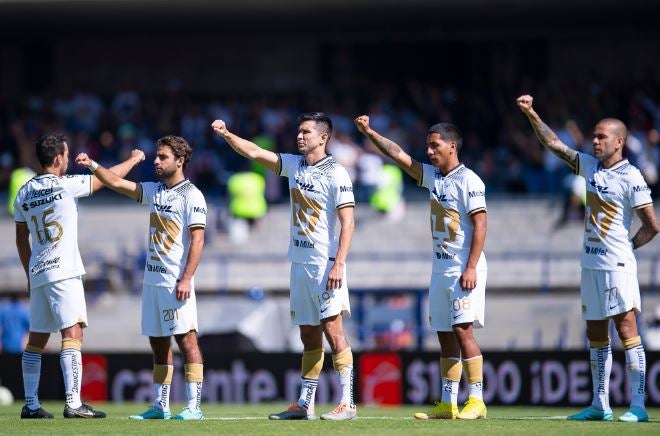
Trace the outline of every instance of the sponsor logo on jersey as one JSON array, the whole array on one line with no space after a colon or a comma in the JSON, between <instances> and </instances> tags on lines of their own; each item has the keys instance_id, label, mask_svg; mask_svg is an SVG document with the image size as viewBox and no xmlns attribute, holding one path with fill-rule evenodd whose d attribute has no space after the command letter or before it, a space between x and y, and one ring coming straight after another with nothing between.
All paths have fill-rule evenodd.
<instances>
[{"instance_id":1,"label":"sponsor logo on jersey","mask_svg":"<svg viewBox=\"0 0 660 436\"><path fill-rule=\"evenodd\" d=\"M599 192L599 193L608 194L610 193L609 188L606 186L598 185L594 179L589 180L589 184Z\"/></svg>"},{"instance_id":2,"label":"sponsor logo on jersey","mask_svg":"<svg viewBox=\"0 0 660 436\"><path fill-rule=\"evenodd\" d=\"M163 266L159 265L153 265L149 263L146 263L147 271L150 272L154 272L158 273L165 274L167 273L167 269Z\"/></svg>"},{"instance_id":3,"label":"sponsor logo on jersey","mask_svg":"<svg viewBox=\"0 0 660 436\"><path fill-rule=\"evenodd\" d=\"M470 199L471 198L477 197L481 197L485 196L485 192L483 191L469 191L468 195Z\"/></svg>"},{"instance_id":4,"label":"sponsor logo on jersey","mask_svg":"<svg viewBox=\"0 0 660 436\"><path fill-rule=\"evenodd\" d=\"M439 193L435 187L432 192L432 194L439 200L437 201L444 202L449 201L446 194L439 194Z\"/></svg>"},{"instance_id":5,"label":"sponsor logo on jersey","mask_svg":"<svg viewBox=\"0 0 660 436\"><path fill-rule=\"evenodd\" d=\"M454 259L455 258L455 254L453 253L445 253L447 252L440 253L436 252L435 254L437 259L450 260Z\"/></svg>"},{"instance_id":6,"label":"sponsor logo on jersey","mask_svg":"<svg viewBox=\"0 0 660 436\"><path fill-rule=\"evenodd\" d=\"M40 260L32 267L30 271L31 275L34 275L60 267L60 256L54 258L45 260Z\"/></svg>"},{"instance_id":7,"label":"sponsor logo on jersey","mask_svg":"<svg viewBox=\"0 0 660 436\"><path fill-rule=\"evenodd\" d=\"M633 192L650 192L651 190L647 185L643 185L641 186L634 186L633 188Z\"/></svg>"},{"instance_id":8,"label":"sponsor logo on jersey","mask_svg":"<svg viewBox=\"0 0 660 436\"><path fill-rule=\"evenodd\" d=\"M172 206L170 205L162 205L155 203L154 204L155 209L159 212L172 212Z\"/></svg>"},{"instance_id":9,"label":"sponsor logo on jersey","mask_svg":"<svg viewBox=\"0 0 660 436\"><path fill-rule=\"evenodd\" d=\"M310 192L318 192L314 189L314 185L310 183L305 183L298 178L297 179L297 176L295 180L299 188L299 189Z\"/></svg>"},{"instance_id":10,"label":"sponsor logo on jersey","mask_svg":"<svg viewBox=\"0 0 660 436\"><path fill-rule=\"evenodd\" d=\"M37 189L29 191L25 197L25 200L33 199L36 198L52 194L53 192L53 188L51 187L52 188Z\"/></svg>"},{"instance_id":11,"label":"sponsor logo on jersey","mask_svg":"<svg viewBox=\"0 0 660 436\"><path fill-rule=\"evenodd\" d=\"M353 187L351 186L340 186L340 192L353 192Z\"/></svg>"},{"instance_id":12,"label":"sponsor logo on jersey","mask_svg":"<svg viewBox=\"0 0 660 436\"><path fill-rule=\"evenodd\" d=\"M608 250L605 248L589 246L585 245L585 253L588 254L600 255L601 256L607 255Z\"/></svg>"},{"instance_id":13,"label":"sponsor logo on jersey","mask_svg":"<svg viewBox=\"0 0 660 436\"><path fill-rule=\"evenodd\" d=\"M61 193L59 194L53 195L49 197L36 200L32 201L29 203L23 203L21 207L24 211L28 211L29 209L37 207L46 204L52 203L63 198Z\"/></svg>"},{"instance_id":14,"label":"sponsor logo on jersey","mask_svg":"<svg viewBox=\"0 0 660 436\"><path fill-rule=\"evenodd\" d=\"M205 208L201 207L194 207L193 210L196 213L201 213L206 215L207 214L207 210Z\"/></svg>"},{"instance_id":15,"label":"sponsor logo on jersey","mask_svg":"<svg viewBox=\"0 0 660 436\"><path fill-rule=\"evenodd\" d=\"M295 248L296 247L305 248L309 248L313 249L314 247L314 243L309 241L303 240L299 240L295 239L293 240Z\"/></svg>"}]
</instances>

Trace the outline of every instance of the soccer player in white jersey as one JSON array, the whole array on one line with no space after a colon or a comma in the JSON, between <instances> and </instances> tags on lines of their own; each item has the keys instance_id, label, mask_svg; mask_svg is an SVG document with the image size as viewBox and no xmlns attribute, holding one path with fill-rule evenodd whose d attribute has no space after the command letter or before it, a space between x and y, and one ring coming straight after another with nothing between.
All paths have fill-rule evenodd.
<instances>
[{"instance_id":1,"label":"soccer player in white jersey","mask_svg":"<svg viewBox=\"0 0 660 436\"><path fill-rule=\"evenodd\" d=\"M290 275L290 306L292 322L299 326L301 339L304 347L301 376L302 385L299 399L283 412L270 415L269 419L315 419L314 408L315 393L324 358L322 337L324 333L332 351L333 363L342 387L342 395L339 405L333 410L320 416L326 420L348 420L356 417L356 409L353 398L353 356L343 330L342 316L351 316L346 279L346 261L354 230L354 200L351 180L346 170L330 155L325 151L332 134L332 122L323 112L304 113L299 118L297 144L300 155L273 153L229 132L223 120L217 120L212 123L213 130L225 139L237 153L262 164L277 174L288 178L292 209L289 258L292 263ZM340 224L340 232L335 231L337 218Z\"/></svg>"},{"instance_id":2,"label":"soccer player in white jersey","mask_svg":"<svg viewBox=\"0 0 660 436\"><path fill-rule=\"evenodd\" d=\"M581 299L583 318L586 322L587 336L589 341L593 388L593 397L591 406L567 419L574 420L610 421L614 418L609 403L609 382L612 364L612 351L608 332L611 318L625 350L627 376L631 392L631 404L629 410L618 419L627 422L649 421L644 402L646 373L645 352L637 329L636 316L641 310L640 292L637 277L637 266L633 250L647 244L659 231L649 189L639 170L622 157L627 135L625 123L613 118L605 118L596 125L593 132L593 157L568 148L541 119L532 106L533 98L527 94L517 98L517 105L527 117L541 143L570 166L574 173L586 178L587 194L584 237L582 254ZM629 239L633 210L639 216L642 225L635 235Z\"/></svg>"},{"instance_id":3,"label":"soccer player in white jersey","mask_svg":"<svg viewBox=\"0 0 660 436\"><path fill-rule=\"evenodd\" d=\"M387 156L391 158L420 185L430 191L430 215L434 257L429 293L429 324L437 333L441 347L440 367L442 378L442 398L433 409L425 413L415 413L415 419L474 419L486 417L487 410L483 400L483 359L480 348L474 337L473 329L484 327L485 291L487 268L483 247L485 242L487 221L486 217L485 186L481 179L459 161L458 155L462 142L460 131L454 126L445 122L430 126L427 137L427 155L432 165L422 164L403 151L399 145L381 135L369 126L369 116L363 115L355 119L356 127ZM464 369L468 380L469 396L462 410L458 411L458 386Z\"/></svg>"},{"instance_id":4,"label":"soccer player in white jersey","mask_svg":"<svg viewBox=\"0 0 660 436\"><path fill-rule=\"evenodd\" d=\"M65 418L102 418L106 415L81 402L82 364L81 350L84 328L88 325L82 277L85 273L78 247L78 199L90 195L103 187L98 179L89 175L66 175L69 159L68 145L63 135L47 134L37 139L36 154L41 166L41 172L21 186L14 203L14 217L16 225L16 244L20 260L27 276L30 299L30 330L28 342L22 357L22 370L26 403L21 412L21 419L53 418L52 414L42 409L38 396L38 390L41 372L41 356L51 334L60 330L62 340L60 361L64 379L66 402L63 414ZM134 149L129 159L110 169L123 177L137 164L144 159L144 153Z\"/></svg>"},{"instance_id":5,"label":"soccer player in white jersey","mask_svg":"<svg viewBox=\"0 0 660 436\"><path fill-rule=\"evenodd\" d=\"M155 396L153 405L142 414L130 416L130 419L163 419L202 420L201 399L203 376L203 361L197 338L198 329L196 299L194 289L194 275L202 254L207 210L204 196L183 174L191 159L192 149L184 138L176 136L166 136L158 140L154 163L156 175L161 181L135 183L116 176L82 153L75 159L77 163L90 169L104 184L150 208L150 230L142 296L142 334L148 336L154 356L153 379ZM187 406L179 414L172 416L170 411L169 396L173 372L172 335L183 355L187 400Z\"/></svg>"}]
</instances>

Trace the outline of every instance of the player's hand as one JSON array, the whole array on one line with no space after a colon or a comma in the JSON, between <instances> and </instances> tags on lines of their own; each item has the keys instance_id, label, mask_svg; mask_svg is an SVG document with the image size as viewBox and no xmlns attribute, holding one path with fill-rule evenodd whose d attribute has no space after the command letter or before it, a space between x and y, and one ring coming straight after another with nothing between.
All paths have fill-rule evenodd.
<instances>
[{"instance_id":1,"label":"player's hand","mask_svg":"<svg viewBox=\"0 0 660 436\"><path fill-rule=\"evenodd\" d=\"M341 288L344 274L344 268L343 264L338 264L340 263L335 262L331 268L329 272L328 277L326 284L326 290L337 289Z\"/></svg>"},{"instance_id":2,"label":"player's hand","mask_svg":"<svg viewBox=\"0 0 660 436\"><path fill-rule=\"evenodd\" d=\"M361 133L366 134L370 130L369 123L369 117L366 115L362 115L357 117L354 121L357 128Z\"/></svg>"},{"instance_id":3,"label":"player's hand","mask_svg":"<svg viewBox=\"0 0 660 436\"><path fill-rule=\"evenodd\" d=\"M476 269L468 267L464 271L460 278L460 284L464 291L471 291L476 287L477 283L477 276Z\"/></svg>"},{"instance_id":4,"label":"player's hand","mask_svg":"<svg viewBox=\"0 0 660 436\"><path fill-rule=\"evenodd\" d=\"M211 125L211 126L215 132L219 135L223 137L227 136L229 133L228 128L227 130L226 123L222 120L215 120Z\"/></svg>"},{"instance_id":5,"label":"player's hand","mask_svg":"<svg viewBox=\"0 0 660 436\"><path fill-rule=\"evenodd\" d=\"M76 164L89 168L92 164L92 159L90 159L86 153L81 153L76 156L75 161Z\"/></svg>"},{"instance_id":6,"label":"player's hand","mask_svg":"<svg viewBox=\"0 0 660 436\"><path fill-rule=\"evenodd\" d=\"M176 297L178 301L182 301L187 300L190 296L192 291L192 287L191 280L187 279L179 279L177 281L175 290L176 292Z\"/></svg>"},{"instance_id":7,"label":"player's hand","mask_svg":"<svg viewBox=\"0 0 660 436\"><path fill-rule=\"evenodd\" d=\"M133 149L131 152L131 158L137 162L135 163L139 163L145 160L145 154L142 150L138 149Z\"/></svg>"},{"instance_id":8,"label":"player's hand","mask_svg":"<svg viewBox=\"0 0 660 436\"><path fill-rule=\"evenodd\" d=\"M532 109L533 97L529 95L523 95L519 97L518 97L516 101L519 107L525 114L529 113Z\"/></svg>"}]
</instances>

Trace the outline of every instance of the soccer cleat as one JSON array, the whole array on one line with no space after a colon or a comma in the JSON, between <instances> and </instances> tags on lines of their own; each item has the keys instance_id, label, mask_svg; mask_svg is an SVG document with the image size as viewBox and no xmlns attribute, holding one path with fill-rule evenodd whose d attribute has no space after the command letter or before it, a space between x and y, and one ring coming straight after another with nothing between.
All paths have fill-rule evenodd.
<instances>
[{"instance_id":1,"label":"soccer cleat","mask_svg":"<svg viewBox=\"0 0 660 436\"><path fill-rule=\"evenodd\" d=\"M34 410L29 409L27 405L24 405L21 411L21 416L20 414L21 419L52 419L55 417L50 413L44 409L40 407L38 409Z\"/></svg>"},{"instance_id":2,"label":"soccer cleat","mask_svg":"<svg viewBox=\"0 0 660 436\"><path fill-rule=\"evenodd\" d=\"M573 415L567 417L568 420L585 421L613 421L613 416L611 409L605 410L599 409L593 406L589 406L589 407Z\"/></svg>"},{"instance_id":3,"label":"soccer cleat","mask_svg":"<svg viewBox=\"0 0 660 436\"><path fill-rule=\"evenodd\" d=\"M444 402L436 402L434 408L426 412L418 412L414 414L415 419L425 420L430 419L456 419L458 414L458 407L450 403Z\"/></svg>"},{"instance_id":4,"label":"soccer cleat","mask_svg":"<svg viewBox=\"0 0 660 436\"><path fill-rule=\"evenodd\" d=\"M66 404L63 413L64 418L105 418L106 416L105 412L95 410L90 406L83 403L80 407L74 409Z\"/></svg>"},{"instance_id":5,"label":"soccer cleat","mask_svg":"<svg viewBox=\"0 0 660 436\"><path fill-rule=\"evenodd\" d=\"M164 411L152 405L149 409L141 414L128 416L130 420L139 420L160 419L170 419L172 414L168 411Z\"/></svg>"},{"instance_id":6,"label":"soccer cleat","mask_svg":"<svg viewBox=\"0 0 660 436\"><path fill-rule=\"evenodd\" d=\"M321 415L321 419L324 420L339 421L356 419L357 415L357 411L356 407L350 407L344 403L340 403L336 408L329 412Z\"/></svg>"},{"instance_id":7,"label":"soccer cleat","mask_svg":"<svg viewBox=\"0 0 660 436\"><path fill-rule=\"evenodd\" d=\"M312 410L311 412L307 409L300 406L294 402L289 407L287 410L279 413L269 415L269 420L313 420L317 419Z\"/></svg>"},{"instance_id":8,"label":"soccer cleat","mask_svg":"<svg viewBox=\"0 0 660 436\"><path fill-rule=\"evenodd\" d=\"M619 421L628 422L648 422L649 418L646 409L636 406L631 406L629 410L623 415L618 418Z\"/></svg>"},{"instance_id":9,"label":"soccer cleat","mask_svg":"<svg viewBox=\"0 0 660 436\"><path fill-rule=\"evenodd\" d=\"M183 411L176 415L171 417L171 419L178 420L203 420L204 416L201 410L192 410L186 406Z\"/></svg>"},{"instance_id":10,"label":"soccer cleat","mask_svg":"<svg viewBox=\"0 0 660 436\"><path fill-rule=\"evenodd\" d=\"M457 419L468 420L478 419L482 418L486 418L487 414L487 410L485 404L482 399L478 399L473 397L469 397L465 404L463 408L457 416Z\"/></svg>"}]
</instances>

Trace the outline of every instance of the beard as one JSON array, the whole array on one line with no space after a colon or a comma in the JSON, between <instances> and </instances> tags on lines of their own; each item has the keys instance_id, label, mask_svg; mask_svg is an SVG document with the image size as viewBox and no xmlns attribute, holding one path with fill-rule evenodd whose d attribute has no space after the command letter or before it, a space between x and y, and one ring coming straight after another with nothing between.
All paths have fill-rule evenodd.
<instances>
[{"instance_id":1,"label":"beard","mask_svg":"<svg viewBox=\"0 0 660 436\"><path fill-rule=\"evenodd\" d=\"M157 178L162 181L167 179L174 175L176 171L175 169L171 169L161 168L159 173L159 171L155 169L154 168L154 172Z\"/></svg>"}]
</instances>

